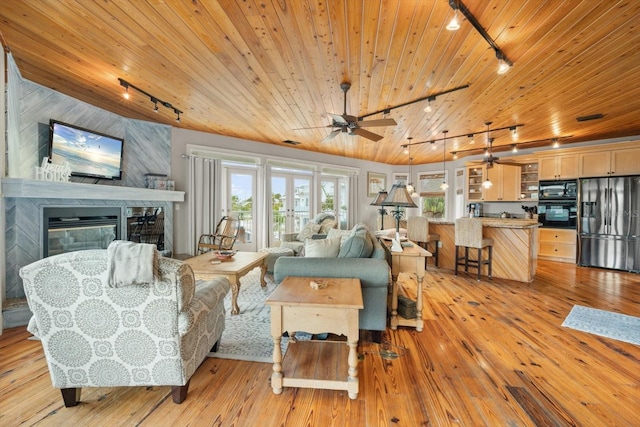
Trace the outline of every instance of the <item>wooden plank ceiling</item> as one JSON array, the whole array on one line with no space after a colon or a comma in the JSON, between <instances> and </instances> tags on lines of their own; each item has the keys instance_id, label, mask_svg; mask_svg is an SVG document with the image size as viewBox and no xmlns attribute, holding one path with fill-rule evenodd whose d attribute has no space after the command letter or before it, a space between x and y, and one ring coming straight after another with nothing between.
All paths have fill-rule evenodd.
<instances>
[{"instance_id":1,"label":"wooden plank ceiling","mask_svg":"<svg viewBox=\"0 0 640 427\"><path fill-rule=\"evenodd\" d=\"M288 139L300 142L296 148L392 164L409 164L401 146L408 142L439 141L411 146L413 164L438 162L455 150L464 156L485 147L486 134L477 135L472 144L466 134L484 131L489 120L493 129L520 124L516 140L508 130L491 132L495 151L507 150L515 141L525 148L528 142L556 138L566 143L640 134L640 1L553 0L546 1L462 0L466 6L514 65L508 73L498 76L496 53L462 15L458 32L444 29L454 12L447 0L183 0L111 1L26 0L1 2L0 27L4 47L12 53L24 78L123 116L277 145ZM390 112L371 115L365 119L394 118L397 126L366 128L384 137L378 142L343 132L329 142L321 142L331 131L329 113L343 114L341 82L351 82L346 104L347 114L363 116L392 107ZM183 111L179 124L173 111L161 106L157 114L149 98L131 90L131 100L123 100L119 77ZM465 86L431 101L432 113L425 112L426 100L393 109L395 106ZM602 119L579 122L576 117L603 113ZM442 142L443 130L449 131L445 149Z\"/></svg>"}]
</instances>

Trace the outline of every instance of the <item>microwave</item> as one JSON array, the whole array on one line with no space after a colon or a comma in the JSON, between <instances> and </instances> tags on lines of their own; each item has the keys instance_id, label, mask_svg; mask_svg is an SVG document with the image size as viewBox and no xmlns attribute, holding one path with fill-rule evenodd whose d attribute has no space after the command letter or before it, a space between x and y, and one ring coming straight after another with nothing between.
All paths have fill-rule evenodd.
<instances>
[{"instance_id":1,"label":"microwave","mask_svg":"<svg viewBox=\"0 0 640 427\"><path fill-rule=\"evenodd\" d=\"M539 181L539 200L575 200L577 196L577 180L559 180L555 181Z\"/></svg>"}]
</instances>

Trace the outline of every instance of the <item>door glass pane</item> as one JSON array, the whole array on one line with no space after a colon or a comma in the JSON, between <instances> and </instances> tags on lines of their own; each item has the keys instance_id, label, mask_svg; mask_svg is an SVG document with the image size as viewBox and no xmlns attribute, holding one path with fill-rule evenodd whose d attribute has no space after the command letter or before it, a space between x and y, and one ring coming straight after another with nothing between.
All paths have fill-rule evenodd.
<instances>
[{"instance_id":1,"label":"door glass pane","mask_svg":"<svg viewBox=\"0 0 640 427\"><path fill-rule=\"evenodd\" d=\"M294 200L294 204L293 208L294 214L293 232L298 232L310 221L310 180L307 178L294 178L294 185L293 190Z\"/></svg>"},{"instance_id":2,"label":"door glass pane","mask_svg":"<svg viewBox=\"0 0 640 427\"><path fill-rule=\"evenodd\" d=\"M285 207L286 199L286 188L287 178L280 176L273 176L271 180L271 201L272 223L272 238L275 240L281 240L281 236L286 232L286 205Z\"/></svg>"},{"instance_id":3,"label":"door glass pane","mask_svg":"<svg viewBox=\"0 0 640 427\"><path fill-rule=\"evenodd\" d=\"M229 214L239 219L239 228L236 243L237 246L248 245L253 246L255 236L253 231L254 225L254 214L253 209L255 173L251 171L232 171L229 175L230 193ZM244 248L236 247L239 249L251 249L248 247Z\"/></svg>"},{"instance_id":4,"label":"door glass pane","mask_svg":"<svg viewBox=\"0 0 640 427\"><path fill-rule=\"evenodd\" d=\"M321 185L321 212L326 213L335 213L335 180L322 180Z\"/></svg>"}]
</instances>

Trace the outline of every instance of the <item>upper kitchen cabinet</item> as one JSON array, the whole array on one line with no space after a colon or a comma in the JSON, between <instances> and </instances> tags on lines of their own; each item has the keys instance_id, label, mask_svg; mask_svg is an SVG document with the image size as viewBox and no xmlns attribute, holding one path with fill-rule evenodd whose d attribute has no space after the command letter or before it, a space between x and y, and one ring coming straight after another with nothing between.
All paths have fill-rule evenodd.
<instances>
[{"instance_id":1,"label":"upper kitchen cabinet","mask_svg":"<svg viewBox=\"0 0 640 427\"><path fill-rule=\"evenodd\" d=\"M484 189L484 201L518 201L520 197L521 166L495 164L492 168L487 169L487 177L493 182L493 186Z\"/></svg>"},{"instance_id":2,"label":"upper kitchen cabinet","mask_svg":"<svg viewBox=\"0 0 640 427\"><path fill-rule=\"evenodd\" d=\"M567 154L559 155L545 156L541 155L538 160L538 167L539 165L538 176L538 180L547 180L566 179L577 178L579 174L578 161L578 154Z\"/></svg>"},{"instance_id":3,"label":"upper kitchen cabinet","mask_svg":"<svg viewBox=\"0 0 640 427\"><path fill-rule=\"evenodd\" d=\"M538 162L529 162L521 166L521 178L520 185L521 183L520 196L521 200L526 201L532 200L537 201L538 199L538 179Z\"/></svg>"},{"instance_id":4,"label":"upper kitchen cabinet","mask_svg":"<svg viewBox=\"0 0 640 427\"><path fill-rule=\"evenodd\" d=\"M596 151L585 153L579 155L580 173L580 177L620 176L640 174L640 147L636 141L636 146L632 147L618 148L610 150Z\"/></svg>"},{"instance_id":5,"label":"upper kitchen cabinet","mask_svg":"<svg viewBox=\"0 0 640 427\"><path fill-rule=\"evenodd\" d=\"M471 202L475 201L479 201L483 200L483 191L482 185L484 173L484 167L482 166L467 167L468 184L467 187L467 201Z\"/></svg>"}]
</instances>

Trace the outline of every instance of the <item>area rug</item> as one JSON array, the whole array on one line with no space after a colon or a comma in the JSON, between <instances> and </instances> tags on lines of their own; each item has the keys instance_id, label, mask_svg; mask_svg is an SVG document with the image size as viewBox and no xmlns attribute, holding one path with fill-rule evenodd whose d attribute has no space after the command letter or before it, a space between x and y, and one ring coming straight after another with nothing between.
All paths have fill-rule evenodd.
<instances>
[{"instance_id":1,"label":"area rug","mask_svg":"<svg viewBox=\"0 0 640 427\"><path fill-rule=\"evenodd\" d=\"M270 307L264 302L277 286L273 281L271 276L267 275L266 280L267 284L264 288L260 286L260 269L256 268L240 279L241 285L238 300L238 304L240 308L240 314L231 316L231 291L225 298L225 307L226 313L225 326L218 351L209 353L210 357L269 363L273 363L273 341L270 331ZM288 343L288 338L282 337L281 348L284 356ZM300 340L309 339L309 335L297 333L295 338Z\"/></svg>"},{"instance_id":2,"label":"area rug","mask_svg":"<svg viewBox=\"0 0 640 427\"><path fill-rule=\"evenodd\" d=\"M575 304L571 311L563 323L562 326L597 335L618 340L637 345L640 345L640 317L636 317L618 313L576 305Z\"/></svg>"}]
</instances>

